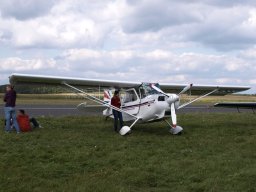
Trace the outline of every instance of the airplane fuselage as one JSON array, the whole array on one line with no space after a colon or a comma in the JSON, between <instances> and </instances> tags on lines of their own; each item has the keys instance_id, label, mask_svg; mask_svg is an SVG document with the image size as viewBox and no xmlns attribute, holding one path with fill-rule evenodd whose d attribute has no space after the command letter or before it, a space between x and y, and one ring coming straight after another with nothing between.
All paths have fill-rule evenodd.
<instances>
[{"instance_id":1,"label":"airplane fuselage","mask_svg":"<svg viewBox=\"0 0 256 192\"><path fill-rule=\"evenodd\" d=\"M140 121L144 122L158 120L158 119L162 119L165 115L166 111L170 111L170 109L169 105L166 101L166 97L161 94L155 94L153 95L149 95L141 99L138 99L134 101L126 102L122 102L122 104L121 109L128 113L133 115L140 119ZM122 113L124 122L125 121L131 121L135 119L134 117L129 115L125 113ZM107 108L108 112L107 114L105 109L105 111L104 115L112 117L112 110Z\"/></svg>"},{"instance_id":2,"label":"airplane fuselage","mask_svg":"<svg viewBox=\"0 0 256 192\"><path fill-rule=\"evenodd\" d=\"M122 105L122 109L127 112L131 114L136 115L142 122L151 121L163 118L165 114L166 110L168 110L168 106L167 102L159 100L159 96L161 96L156 94L154 95L150 95L144 98L137 101L126 103ZM134 120L134 118L124 113L123 116L124 121L127 121Z\"/></svg>"}]
</instances>

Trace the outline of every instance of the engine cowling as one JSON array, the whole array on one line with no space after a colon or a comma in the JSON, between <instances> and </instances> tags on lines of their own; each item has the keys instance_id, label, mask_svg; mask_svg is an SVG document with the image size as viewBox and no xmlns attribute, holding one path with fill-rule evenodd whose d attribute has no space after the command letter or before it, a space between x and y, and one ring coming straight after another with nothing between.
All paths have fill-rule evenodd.
<instances>
[{"instance_id":1,"label":"engine cowling","mask_svg":"<svg viewBox=\"0 0 256 192\"><path fill-rule=\"evenodd\" d=\"M169 97L167 98L167 102L170 106L172 103L176 103L178 101L179 103L179 96L175 94L168 94Z\"/></svg>"}]
</instances>

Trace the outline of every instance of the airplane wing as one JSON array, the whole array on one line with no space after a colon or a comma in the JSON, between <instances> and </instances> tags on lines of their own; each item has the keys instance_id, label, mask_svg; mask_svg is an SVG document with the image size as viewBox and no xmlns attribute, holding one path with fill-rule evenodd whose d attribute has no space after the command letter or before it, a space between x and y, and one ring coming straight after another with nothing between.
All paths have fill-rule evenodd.
<instances>
[{"instance_id":1,"label":"airplane wing","mask_svg":"<svg viewBox=\"0 0 256 192\"><path fill-rule=\"evenodd\" d=\"M139 86L142 83L138 82L118 81L112 80L92 79L86 78L66 77L56 76L36 75L25 74L21 74L13 73L9 78L10 83L14 85L21 84L54 84L58 85L66 83L72 85L84 86L93 87L103 87L101 88L108 87L106 88L113 87L117 87L126 88Z\"/></svg>"},{"instance_id":2,"label":"airplane wing","mask_svg":"<svg viewBox=\"0 0 256 192\"><path fill-rule=\"evenodd\" d=\"M237 108L256 108L256 102L224 102L220 103L217 103L213 106L216 107L222 107Z\"/></svg>"},{"instance_id":3,"label":"airplane wing","mask_svg":"<svg viewBox=\"0 0 256 192\"><path fill-rule=\"evenodd\" d=\"M197 84L193 84L193 85L190 90L191 91L191 95L201 95L201 94L213 91L214 89L218 89L219 90L211 95L223 95L235 93L245 91L250 89L252 87L246 86L241 86L223 85L207 85ZM169 93L179 93L183 88L187 86L187 84L171 84L161 83L160 85L162 90Z\"/></svg>"},{"instance_id":4,"label":"airplane wing","mask_svg":"<svg viewBox=\"0 0 256 192\"><path fill-rule=\"evenodd\" d=\"M118 88L125 88L136 87L140 86L143 82L125 81L110 80L94 79L83 78L69 77L53 76L39 75L21 74L13 73L9 78L10 83L14 85L19 84L54 84L58 85L66 83L72 85L102 88L107 88L111 87ZM251 88L248 86L229 86L221 85L223 86L213 85L193 85L191 89L191 95L199 95L206 92L210 92L217 89L219 90L213 94L217 95L222 95L234 93L244 91ZM160 83L160 85L162 90L169 93L179 93L183 88L187 86L187 84Z\"/></svg>"}]
</instances>

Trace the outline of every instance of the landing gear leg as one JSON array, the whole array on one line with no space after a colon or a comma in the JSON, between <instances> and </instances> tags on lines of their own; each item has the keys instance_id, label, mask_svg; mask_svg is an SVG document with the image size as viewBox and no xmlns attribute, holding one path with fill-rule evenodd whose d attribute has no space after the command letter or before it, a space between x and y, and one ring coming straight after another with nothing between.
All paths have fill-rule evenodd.
<instances>
[{"instance_id":1,"label":"landing gear leg","mask_svg":"<svg viewBox=\"0 0 256 192\"><path fill-rule=\"evenodd\" d=\"M167 120L163 120L171 127L169 131L169 132L174 135L178 135L182 133L183 129L181 126L175 126L175 127L170 124Z\"/></svg>"}]
</instances>

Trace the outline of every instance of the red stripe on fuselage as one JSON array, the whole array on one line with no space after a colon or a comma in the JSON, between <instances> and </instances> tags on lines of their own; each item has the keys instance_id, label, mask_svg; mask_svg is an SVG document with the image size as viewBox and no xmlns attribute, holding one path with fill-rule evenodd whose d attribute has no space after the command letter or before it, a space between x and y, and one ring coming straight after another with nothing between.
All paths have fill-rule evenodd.
<instances>
[{"instance_id":1,"label":"red stripe on fuselage","mask_svg":"<svg viewBox=\"0 0 256 192\"><path fill-rule=\"evenodd\" d=\"M136 107L140 107L145 105L149 105L155 102L155 100L151 100L153 101L149 101L142 103L140 103L135 105L125 106L121 108L124 110L131 110L135 108Z\"/></svg>"}]
</instances>

